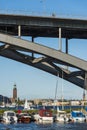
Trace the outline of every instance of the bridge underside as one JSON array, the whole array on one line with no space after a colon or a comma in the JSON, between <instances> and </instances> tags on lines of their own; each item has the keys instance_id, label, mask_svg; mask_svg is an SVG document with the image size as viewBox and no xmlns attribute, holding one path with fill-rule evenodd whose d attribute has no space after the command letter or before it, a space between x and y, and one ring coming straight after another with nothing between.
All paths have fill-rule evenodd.
<instances>
[{"instance_id":1,"label":"bridge underside","mask_svg":"<svg viewBox=\"0 0 87 130\"><path fill-rule=\"evenodd\" d=\"M79 58L72 56L68 54L68 39L76 38L83 39L87 39L87 20L82 19L64 18L59 18L51 16L51 17L31 16L18 15L10 14L0 14L0 55L4 57L9 58L28 65L32 66L47 72L56 76L58 75L66 80L79 86L82 88L87 89L87 61L85 61ZM59 38L60 51L35 43L34 42L34 38L37 37L48 37ZM62 43L61 42L61 38L66 38L66 53L63 53L61 47ZM32 42L21 39L21 36L31 36L32 38ZM67 69L67 67L72 68L74 69ZM76 71L71 71L71 70L75 70Z\"/></svg>"},{"instance_id":2,"label":"bridge underside","mask_svg":"<svg viewBox=\"0 0 87 130\"><path fill-rule=\"evenodd\" d=\"M24 36L40 37L53 37L58 38L59 35L58 31L59 27L44 27L44 28L37 25L38 26L28 26L22 25L21 28L21 35ZM72 28L68 28L68 29L64 27L62 29L62 38L66 38L70 39L74 38L87 39L87 35L85 34L87 34L87 30L86 29L82 30L84 29L78 29L78 30L73 28L72 30ZM12 35L16 35L17 37L18 33L18 25L13 25L15 26L11 25L7 26L9 25L0 25L0 32L4 32L4 33Z\"/></svg>"},{"instance_id":3,"label":"bridge underside","mask_svg":"<svg viewBox=\"0 0 87 130\"><path fill-rule=\"evenodd\" d=\"M84 88L84 81L86 76L87 68L87 62L78 58L62 52L51 48L49 48L33 42L24 40L20 38L15 37L5 34L0 33L0 43L1 41L0 50L0 55L4 57L12 59L23 63L29 65L47 72L56 76L59 74L59 77L61 77L70 82L75 84L76 85L81 86L79 87ZM75 69L77 70L72 72L67 69L65 69L65 66L72 67Z\"/></svg>"},{"instance_id":4,"label":"bridge underside","mask_svg":"<svg viewBox=\"0 0 87 130\"><path fill-rule=\"evenodd\" d=\"M72 38L87 39L87 20L68 18L59 18L50 16L50 17L33 16L16 15L12 14L0 14L0 32L5 32L3 33L10 34L16 36L18 35L18 27L20 24L21 28L21 35L24 36L41 37L54 37L58 38L59 35L58 30L61 26L62 30L62 38L66 38L70 39Z\"/></svg>"}]
</instances>

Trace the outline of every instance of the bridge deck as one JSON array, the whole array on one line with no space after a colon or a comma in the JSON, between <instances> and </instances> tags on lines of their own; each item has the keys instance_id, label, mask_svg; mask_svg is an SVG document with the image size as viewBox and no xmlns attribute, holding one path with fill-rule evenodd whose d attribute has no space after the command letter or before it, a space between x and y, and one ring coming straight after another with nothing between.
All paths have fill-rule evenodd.
<instances>
[{"instance_id":1,"label":"bridge deck","mask_svg":"<svg viewBox=\"0 0 87 130\"><path fill-rule=\"evenodd\" d=\"M18 25L21 25L21 35L24 36L41 37L57 37L59 36L58 29L60 26L62 29L62 37L65 38L80 38L87 39L87 20L81 19L77 19L71 18L73 19L68 18L64 18L50 17L31 16L18 15L6 14L0 14L0 31L6 33L14 35L18 35Z\"/></svg>"}]
</instances>

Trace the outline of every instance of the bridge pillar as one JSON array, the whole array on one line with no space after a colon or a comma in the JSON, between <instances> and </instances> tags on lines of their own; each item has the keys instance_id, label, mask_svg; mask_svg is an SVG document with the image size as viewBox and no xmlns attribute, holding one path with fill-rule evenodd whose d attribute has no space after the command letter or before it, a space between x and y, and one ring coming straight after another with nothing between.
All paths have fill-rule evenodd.
<instances>
[{"instance_id":1,"label":"bridge pillar","mask_svg":"<svg viewBox=\"0 0 87 130\"><path fill-rule=\"evenodd\" d=\"M34 53L32 51L32 59L34 57ZM34 37L32 37L32 42L34 42Z\"/></svg>"},{"instance_id":2,"label":"bridge pillar","mask_svg":"<svg viewBox=\"0 0 87 130\"><path fill-rule=\"evenodd\" d=\"M62 43L61 32L61 28L59 28L59 50L62 51Z\"/></svg>"},{"instance_id":3,"label":"bridge pillar","mask_svg":"<svg viewBox=\"0 0 87 130\"><path fill-rule=\"evenodd\" d=\"M18 25L18 37L21 37L21 25Z\"/></svg>"},{"instance_id":4,"label":"bridge pillar","mask_svg":"<svg viewBox=\"0 0 87 130\"><path fill-rule=\"evenodd\" d=\"M84 90L86 91L85 96L85 101L87 98L87 70L85 73L84 86Z\"/></svg>"},{"instance_id":5,"label":"bridge pillar","mask_svg":"<svg viewBox=\"0 0 87 130\"><path fill-rule=\"evenodd\" d=\"M68 54L68 39L66 37L66 54Z\"/></svg>"},{"instance_id":6,"label":"bridge pillar","mask_svg":"<svg viewBox=\"0 0 87 130\"><path fill-rule=\"evenodd\" d=\"M87 72L85 72L85 76L84 85L85 90L87 90Z\"/></svg>"},{"instance_id":7,"label":"bridge pillar","mask_svg":"<svg viewBox=\"0 0 87 130\"><path fill-rule=\"evenodd\" d=\"M66 38L66 50L65 51L67 55L68 53L68 38ZM67 71L68 70L68 66L66 66Z\"/></svg>"}]
</instances>

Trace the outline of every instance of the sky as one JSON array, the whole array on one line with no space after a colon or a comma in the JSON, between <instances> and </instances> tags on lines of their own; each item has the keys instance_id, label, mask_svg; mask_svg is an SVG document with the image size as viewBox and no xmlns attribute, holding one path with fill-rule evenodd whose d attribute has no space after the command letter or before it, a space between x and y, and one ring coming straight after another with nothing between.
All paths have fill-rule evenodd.
<instances>
[{"instance_id":1,"label":"sky","mask_svg":"<svg viewBox=\"0 0 87 130\"><path fill-rule=\"evenodd\" d=\"M55 95L55 93L56 83L58 79L58 84L57 97L58 99L61 98L61 87L63 82L63 97L66 99L82 99L83 93L83 89L77 86L59 78L41 70L35 68L10 59L5 58L0 56L0 94L5 96L12 97L12 93L14 85L15 84L17 85L18 95L19 98L21 99L25 99L25 98L29 99L44 98L53 98L54 100ZM48 16L53 14L51 13L55 13L56 17L60 17L80 18L87 19L87 0L80 1L78 0L0 0L0 13L13 13L22 14L41 15ZM86 52L87 45L86 40L72 39L73 40L69 40L69 54L71 54L85 60L87 60L87 54L86 56L87 50ZM46 38L37 38L36 37L35 42L43 44L56 49L57 47L58 49L58 39ZM63 45L63 50L64 48L64 39L62 39Z\"/></svg>"}]
</instances>

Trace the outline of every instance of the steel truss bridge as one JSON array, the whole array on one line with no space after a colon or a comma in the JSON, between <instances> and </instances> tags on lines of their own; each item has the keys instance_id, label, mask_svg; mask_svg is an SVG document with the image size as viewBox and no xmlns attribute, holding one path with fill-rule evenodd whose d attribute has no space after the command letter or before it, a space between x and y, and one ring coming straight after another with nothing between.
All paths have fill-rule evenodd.
<instances>
[{"instance_id":1,"label":"steel truss bridge","mask_svg":"<svg viewBox=\"0 0 87 130\"><path fill-rule=\"evenodd\" d=\"M0 55L4 57L12 59L25 64L29 65L47 72L53 75L58 75L68 81L82 88L87 89L87 61L84 60L68 54L68 40L71 39L75 38L82 39L87 39L87 20L81 19L60 18L56 18L55 16L50 17L34 16L15 15L13 14L0 14ZM34 38L36 38L37 37L45 37L58 38L59 40L59 50L57 49L53 49L51 48L34 42ZM65 43L66 45L65 50L65 54L62 50L62 38L66 38ZM27 36L31 37L32 40L30 41L22 39L22 36ZM74 71L71 71L67 68L72 67Z\"/></svg>"}]
</instances>

